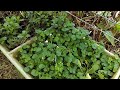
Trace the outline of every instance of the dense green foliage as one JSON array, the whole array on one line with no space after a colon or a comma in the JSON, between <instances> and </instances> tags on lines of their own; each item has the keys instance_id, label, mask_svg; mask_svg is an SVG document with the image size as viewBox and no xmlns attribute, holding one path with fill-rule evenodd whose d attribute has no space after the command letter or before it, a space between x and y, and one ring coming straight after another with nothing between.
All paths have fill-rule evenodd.
<instances>
[{"instance_id":1,"label":"dense green foliage","mask_svg":"<svg viewBox=\"0 0 120 90\"><path fill-rule=\"evenodd\" d=\"M59 14L54 17L53 17L49 20L47 16L46 15L47 22L44 22L49 26L47 27L37 27L35 30L35 34L36 36L34 37L35 41L31 44L30 45L26 45L22 48L18 51L20 51L18 57L17 57L21 63L25 66L25 71L31 74L34 78L38 78L42 79L47 78L58 79L56 78L63 79L65 78L70 79L75 79L79 78L82 79L86 78L86 74L89 73L92 78L100 79L104 79L111 78L113 75L117 70L119 66L120 59L115 59L115 60L107 55L104 51L104 47L102 46L98 46L96 42L92 40L89 36L89 31L84 29L80 27L75 27L74 23L71 22L67 17L67 15L59 15Z\"/></svg>"},{"instance_id":2,"label":"dense green foliage","mask_svg":"<svg viewBox=\"0 0 120 90\"><path fill-rule=\"evenodd\" d=\"M19 16L10 16L12 17L7 17L5 18L3 23L0 23L0 43L2 44L6 44L8 48L12 49L21 44L22 42L23 44L30 35L27 33L30 31L26 29L28 28L23 29L21 25L20 27L20 23L22 19L21 20Z\"/></svg>"},{"instance_id":3,"label":"dense green foliage","mask_svg":"<svg viewBox=\"0 0 120 90\"><path fill-rule=\"evenodd\" d=\"M50 26L49 23L50 25L51 18L55 16L57 12L54 12L54 13L51 11L46 12L42 11L39 12L35 11L29 11L27 12L23 12L23 14L18 16L14 15L12 16L8 16L1 22L0 23L0 42L1 44L5 44L9 49L13 49L23 43L29 38L34 36L35 28L39 28L38 27L42 29L43 29ZM60 15L62 14L61 12Z\"/></svg>"},{"instance_id":4,"label":"dense green foliage","mask_svg":"<svg viewBox=\"0 0 120 90\"><path fill-rule=\"evenodd\" d=\"M44 78L61 79L65 79L63 78L71 79L75 79L79 78L82 79L86 78L86 74L89 73L92 78L100 79L104 79L111 78L113 75L117 70L119 66L120 59L109 57L104 51L104 47L102 46L98 46L98 44L93 40L89 37L90 32L81 27L76 27L74 23L70 20L65 12L49 11L30 11L26 12L22 12L21 16L16 16L6 17L3 22L0 23L0 44L6 44L9 49L13 49L28 40L29 38L34 37L34 41L30 44L24 46L20 49L16 58L20 61L21 64L25 66L24 70L30 74L35 78L46 79Z\"/></svg>"}]
</instances>

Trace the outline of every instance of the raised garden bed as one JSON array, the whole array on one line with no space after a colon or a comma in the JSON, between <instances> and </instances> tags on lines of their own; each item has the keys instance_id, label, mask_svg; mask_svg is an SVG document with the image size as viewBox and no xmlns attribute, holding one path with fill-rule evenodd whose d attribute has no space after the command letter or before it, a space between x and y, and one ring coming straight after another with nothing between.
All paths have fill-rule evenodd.
<instances>
[{"instance_id":1,"label":"raised garden bed","mask_svg":"<svg viewBox=\"0 0 120 90\"><path fill-rule=\"evenodd\" d=\"M0 51L0 79L24 79L24 78L21 74L12 64Z\"/></svg>"},{"instance_id":2,"label":"raised garden bed","mask_svg":"<svg viewBox=\"0 0 120 90\"><path fill-rule=\"evenodd\" d=\"M29 79L33 78L38 79L84 79L88 78L101 79L119 78L119 74L118 70L119 70L120 59L118 56L111 53L106 50L103 46L99 45L89 36L90 32L81 27L76 27L74 23L67 18L68 14L64 12L44 12L40 11L40 12L24 12L22 16L24 21L26 17L28 22L27 24L22 32L19 32L19 27L20 23L19 22L20 20L16 16L8 18L8 22L7 20L4 24L1 24L2 29L1 30L1 42L0 49L4 54L11 62L22 74L25 78ZM31 39L30 42L26 40ZM117 75L114 73L118 72ZM7 21L7 25L5 24ZM14 28L10 28L14 26Z\"/></svg>"}]
</instances>

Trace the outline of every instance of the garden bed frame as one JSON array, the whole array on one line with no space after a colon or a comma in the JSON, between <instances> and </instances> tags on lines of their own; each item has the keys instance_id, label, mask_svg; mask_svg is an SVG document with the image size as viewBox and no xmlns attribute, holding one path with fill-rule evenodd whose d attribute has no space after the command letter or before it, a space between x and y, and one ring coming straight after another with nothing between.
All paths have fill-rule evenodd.
<instances>
[{"instance_id":1,"label":"garden bed frame","mask_svg":"<svg viewBox=\"0 0 120 90\"><path fill-rule=\"evenodd\" d=\"M27 73L25 72L23 68L24 68L14 56L15 54L16 56L16 51L17 53L18 49L23 47L24 45L32 43L33 39L32 37L32 39L27 41L23 44L22 44L14 49L10 51L10 50L2 45L0 45L0 49L2 52L8 59L18 70L26 79L33 79L33 77ZM119 67L117 72L113 75L111 79L119 79L120 73L120 67ZM105 48L104 50L110 57L114 57L114 58L117 56L107 50ZM91 79L90 75L88 73L86 77L88 77L85 79Z\"/></svg>"},{"instance_id":2,"label":"garden bed frame","mask_svg":"<svg viewBox=\"0 0 120 90\"><path fill-rule=\"evenodd\" d=\"M33 38L29 40L19 46L14 49L10 51L9 49L2 45L0 45L0 49L2 52L8 59L18 70L26 79L34 79L32 76L25 72L23 68L24 68L14 56L18 53L15 53L19 50L18 49L23 47L24 45L32 43L33 39ZM112 79L119 79L120 73L120 66L117 71L111 78ZM107 50L105 48L104 51L111 57L117 58L115 57L117 56ZM90 75L89 74L88 72L86 76L87 78L85 79L91 79ZM74 15L71 15L69 12L65 11L72 16ZM73 17L77 18L76 17L76 16Z\"/></svg>"}]
</instances>

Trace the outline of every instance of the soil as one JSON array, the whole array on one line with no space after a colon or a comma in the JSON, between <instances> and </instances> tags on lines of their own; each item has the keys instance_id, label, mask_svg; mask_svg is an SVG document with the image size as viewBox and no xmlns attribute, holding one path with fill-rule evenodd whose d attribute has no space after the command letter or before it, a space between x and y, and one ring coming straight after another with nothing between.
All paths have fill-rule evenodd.
<instances>
[{"instance_id":1,"label":"soil","mask_svg":"<svg viewBox=\"0 0 120 90\"><path fill-rule=\"evenodd\" d=\"M0 79L25 79L20 73L11 63L0 51Z\"/></svg>"}]
</instances>

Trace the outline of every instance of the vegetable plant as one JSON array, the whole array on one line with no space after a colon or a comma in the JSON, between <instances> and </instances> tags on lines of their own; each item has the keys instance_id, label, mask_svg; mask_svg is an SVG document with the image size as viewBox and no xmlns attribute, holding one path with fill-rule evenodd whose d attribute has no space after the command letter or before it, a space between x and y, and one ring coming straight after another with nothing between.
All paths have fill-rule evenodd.
<instances>
[{"instance_id":1,"label":"vegetable plant","mask_svg":"<svg viewBox=\"0 0 120 90\"><path fill-rule=\"evenodd\" d=\"M0 24L0 44L4 44L6 46L11 50L23 43L30 38L34 36L35 36L35 28L42 28L40 29L44 28L43 29L47 27L50 27L51 18L53 18L56 14L57 16L57 13L61 15L62 14L57 12L57 11L53 13L53 11L45 11L47 12L41 11L26 11L28 12L23 12L21 15L17 16L18 15L9 16L5 17L3 22L1 23Z\"/></svg>"},{"instance_id":2,"label":"vegetable plant","mask_svg":"<svg viewBox=\"0 0 120 90\"><path fill-rule=\"evenodd\" d=\"M28 32L29 32L27 29L27 28L24 30L21 29L20 22L21 20L19 16L10 16L12 17L7 17L4 19L4 23L0 23L0 43L2 44L6 44L6 46L10 49L12 49L16 47L25 41L27 37L28 38L30 36Z\"/></svg>"},{"instance_id":3,"label":"vegetable plant","mask_svg":"<svg viewBox=\"0 0 120 90\"><path fill-rule=\"evenodd\" d=\"M116 58L109 57L104 51L104 47L100 45L98 47L98 45L95 41L91 39L89 35L89 31L81 27L76 27L75 24L68 19L66 14L61 15L57 13L58 14L51 18L50 22L48 22L48 26L43 28L44 27L36 27L35 29L35 33L34 42L31 43L33 44L26 45L19 49L18 56L16 57L19 61L25 67L24 70L30 74L35 78L40 79L84 79L86 78L86 74L89 73L91 77L91 78L100 79L107 79L112 77L113 75L117 70L119 66L120 59Z\"/></svg>"}]
</instances>

